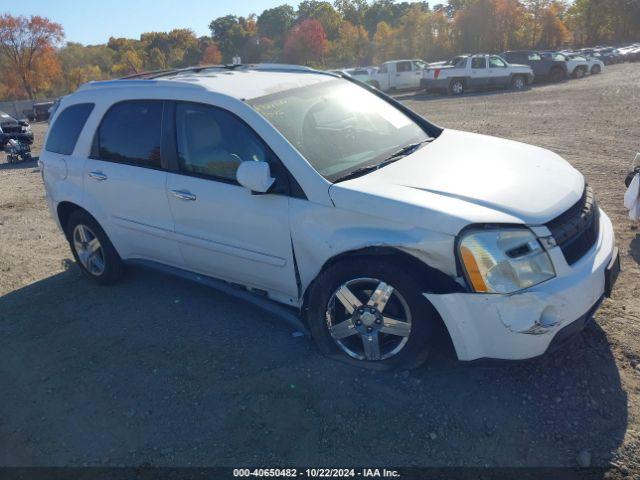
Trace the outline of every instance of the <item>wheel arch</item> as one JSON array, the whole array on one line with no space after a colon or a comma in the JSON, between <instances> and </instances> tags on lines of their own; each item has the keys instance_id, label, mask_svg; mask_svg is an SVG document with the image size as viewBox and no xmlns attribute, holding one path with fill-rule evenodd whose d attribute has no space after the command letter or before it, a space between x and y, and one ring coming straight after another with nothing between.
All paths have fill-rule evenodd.
<instances>
[{"instance_id":1,"label":"wheel arch","mask_svg":"<svg viewBox=\"0 0 640 480\"><path fill-rule=\"evenodd\" d=\"M399 264L419 283L421 289L426 293L454 293L466 290L449 275L418 258L399 247L393 246L366 246L342 252L326 260L315 277L305 288L303 295L302 310L307 311L309 293L314 284L323 272L333 265L358 258L367 257L377 260L392 262Z\"/></svg>"},{"instance_id":2,"label":"wheel arch","mask_svg":"<svg viewBox=\"0 0 640 480\"><path fill-rule=\"evenodd\" d=\"M67 230L67 225L70 218L73 213L80 210L91 216L94 221L104 230L104 227L94 214L89 211L85 208L71 201L66 200L58 203L56 210L56 215L57 213L59 223L67 239L69 239L69 233Z\"/></svg>"}]
</instances>

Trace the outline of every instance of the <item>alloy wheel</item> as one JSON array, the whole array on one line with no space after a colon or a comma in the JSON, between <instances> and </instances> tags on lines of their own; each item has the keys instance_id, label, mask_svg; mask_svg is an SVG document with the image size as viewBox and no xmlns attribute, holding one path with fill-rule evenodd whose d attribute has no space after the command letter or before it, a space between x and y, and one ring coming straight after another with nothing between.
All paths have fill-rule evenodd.
<instances>
[{"instance_id":1,"label":"alloy wheel","mask_svg":"<svg viewBox=\"0 0 640 480\"><path fill-rule=\"evenodd\" d=\"M73 242L76 253L81 264L89 273L95 276L100 276L105 272L106 265L104 252L99 240L93 231L88 226L81 224L77 224L73 231Z\"/></svg>"},{"instance_id":2,"label":"alloy wheel","mask_svg":"<svg viewBox=\"0 0 640 480\"><path fill-rule=\"evenodd\" d=\"M331 336L337 345L349 356L361 360L384 360L396 355L404 348L410 337L412 325L411 313L407 302L400 292L386 282L373 278L357 278L344 283L329 298L326 311L326 322Z\"/></svg>"}]
</instances>

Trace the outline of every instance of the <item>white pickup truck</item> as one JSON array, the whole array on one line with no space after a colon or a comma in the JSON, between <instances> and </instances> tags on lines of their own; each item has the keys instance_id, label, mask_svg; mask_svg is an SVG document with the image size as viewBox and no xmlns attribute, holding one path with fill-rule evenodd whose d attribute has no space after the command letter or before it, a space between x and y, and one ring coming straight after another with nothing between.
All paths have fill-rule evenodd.
<instances>
[{"instance_id":1,"label":"white pickup truck","mask_svg":"<svg viewBox=\"0 0 640 480\"><path fill-rule=\"evenodd\" d=\"M534 76L531 66L510 64L500 56L483 54L461 55L453 58L443 65L429 66L423 71L420 87L427 91L446 91L454 95L462 95L466 90L477 89L510 88L522 89L533 82Z\"/></svg>"},{"instance_id":2,"label":"white pickup truck","mask_svg":"<svg viewBox=\"0 0 640 480\"><path fill-rule=\"evenodd\" d=\"M371 84L380 90L385 91L393 89L419 89L423 71L427 64L423 60L417 59L405 59L403 60L396 60L385 62L379 67L377 72L371 75Z\"/></svg>"}]
</instances>

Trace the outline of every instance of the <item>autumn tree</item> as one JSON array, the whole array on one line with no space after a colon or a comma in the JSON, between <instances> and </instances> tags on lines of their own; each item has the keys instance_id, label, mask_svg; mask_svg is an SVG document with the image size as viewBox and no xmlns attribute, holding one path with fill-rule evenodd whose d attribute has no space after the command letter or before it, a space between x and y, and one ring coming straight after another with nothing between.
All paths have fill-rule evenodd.
<instances>
[{"instance_id":1,"label":"autumn tree","mask_svg":"<svg viewBox=\"0 0 640 480\"><path fill-rule=\"evenodd\" d=\"M338 66L361 65L365 65L369 56L370 44L367 31L363 26L356 26L346 21L340 26L338 38L330 45L330 60L332 64Z\"/></svg>"},{"instance_id":2,"label":"autumn tree","mask_svg":"<svg viewBox=\"0 0 640 480\"><path fill-rule=\"evenodd\" d=\"M21 87L29 99L34 99L39 92L47 87L42 82L50 82L61 73L60 65L55 53L54 47L63 39L64 35L61 25L39 16L13 16L4 13L0 18L0 55L4 57L7 65L18 78Z\"/></svg>"},{"instance_id":3,"label":"autumn tree","mask_svg":"<svg viewBox=\"0 0 640 480\"><path fill-rule=\"evenodd\" d=\"M381 21L377 26L373 39L374 49L374 54L373 59L374 63L382 63L391 59L395 53L395 32L386 22Z\"/></svg>"},{"instance_id":4,"label":"autumn tree","mask_svg":"<svg viewBox=\"0 0 640 480\"><path fill-rule=\"evenodd\" d=\"M334 7L342 17L344 21L348 22L356 26L364 25L365 15L369 6L366 0L334 0Z\"/></svg>"},{"instance_id":5,"label":"autumn tree","mask_svg":"<svg viewBox=\"0 0 640 480\"><path fill-rule=\"evenodd\" d=\"M560 12L563 6L556 2L554 2L545 10L541 14L539 39L537 43L545 48L555 48L562 47L571 38L571 34L562 19Z\"/></svg>"},{"instance_id":6,"label":"autumn tree","mask_svg":"<svg viewBox=\"0 0 640 480\"><path fill-rule=\"evenodd\" d=\"M287 61L306 65L321 64L328 47L327 36L321 23L317 20L311 19L307 19L294 27L286 40L284 47L284 55Z\"/></svg>"},{"instance_id":7,"label":"autumn tree","mask_svg":"<svg viewBox=\"0 0 640 480\"><path fill-rule=\"evenodd\" d=\"M216 43L212 42L207 46L205 47L199 62L200 65L213 65L220 64L222 60L222 55Z\"/></svg>"},{"instance_id":8,"label":"autumn tree","mask_svg":"<svg viewBox=\"0 0 640 480\"><path fill-rule=\"evenodd\" d=\"M396 52L399 56L407 58L415 57L422 58L426 58L432 42L432 36L430 20L431 13L423 10L420 6L416 5L400 18L396 36Z\"/></svg>"},{"instance_id":9,"label":"autumn tree","mask_svg":"<svg viewBox=\"0 0 640 480\"><path fill-rule=\"evenodd\" d=\"M340 14L334 8L332 4L326 1L310 0L303 0L299 5L298 10L297 21L300 22L309 19L317 20L322 26L328 39L332 40L336 39L339 33L340 26L343 20Z\"/></svg>"}]
</instances>

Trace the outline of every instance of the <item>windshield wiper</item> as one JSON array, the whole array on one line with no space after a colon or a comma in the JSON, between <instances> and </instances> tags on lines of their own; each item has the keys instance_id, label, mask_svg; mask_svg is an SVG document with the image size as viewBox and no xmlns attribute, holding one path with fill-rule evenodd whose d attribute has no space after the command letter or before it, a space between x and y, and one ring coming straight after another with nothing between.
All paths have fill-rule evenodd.
<instances>
[{"instance_id":1,"label":"windshield wiper","mask_svg":"<svg viewBox=\"0 0 640 480\"><path fill-rule=\"evenodd\" d=\"M334 183L355 178L384 167L412 153L420 147L420 146L433 140L433 138L429 138L422 141L409 144L401 148L379 163L358 168L340 177L334 181Z\"/></svg>"}]
</instances>

